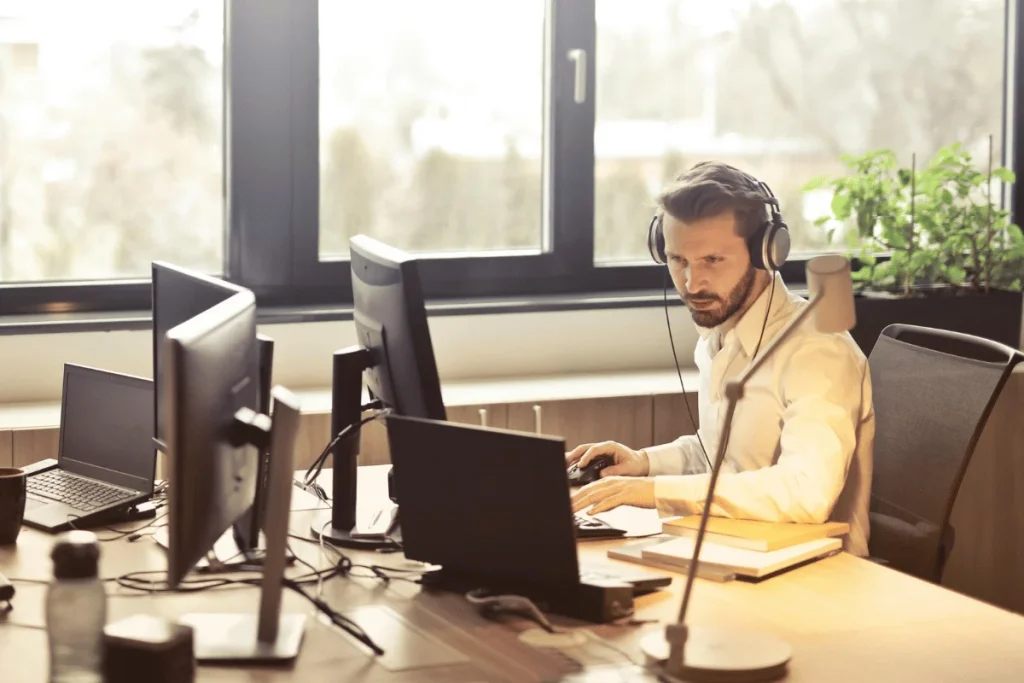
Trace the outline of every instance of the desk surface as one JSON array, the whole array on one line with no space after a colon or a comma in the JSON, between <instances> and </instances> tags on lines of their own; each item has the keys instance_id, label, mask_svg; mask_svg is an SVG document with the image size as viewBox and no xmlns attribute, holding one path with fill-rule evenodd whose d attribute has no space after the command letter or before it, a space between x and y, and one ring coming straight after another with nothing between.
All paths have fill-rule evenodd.
<instances>
[{"instance_id":1,"label":"desk surface","mask_svg":"<svg viewBox=\"0 0 1024 683\"><path fill-rule=\"evenodd\" d=\"M846 554L841 554L758 583L697 581L689 622L754 628L781 636L795 648L787 681L1024 681L1024 618ZM446 645L462 655L454 663L409 670L393 659L379 662L352 639L312 618L308 621L302 652L292 669L200 667L198 681L444 681L449 683L545 681L579 670L579 662L594 664L625 662L624 652L641 662L640 637L673 618L678 606L684 577L677 575L669 589L637 599L637 620L659 620L660 624L588 626L554 618L559 626L585 628L615 647L593 641L564 652L539 649L521 642L516 633L533 627L532 623L514 618L496 622L480 617L459 595L422 593L418 585L398 580L386 584L371 578L332 579L324 584L324 597L334 609L360 619L360 609L370 608L376 616L391 615L404 625L389 629L389 639L413 633L432 641L435 653ZM29 683L46 680L47 653L43 613L44 583L16 582L15 608L0 625L0 679ZM195 594L147 596L109 584L108 619L114 620L143 611L172 617L191 611L256 611L257 588L227 588ZM49 580L51 536L25 528L15 548L0 548L0 571L12 579ZM135 571L165 569L164 552L149 538L132 543L122 540L102 544L101 575L111 577ZM383 492L386 466L360 469L361 504L369 500L371 491ZM399 555L345 551L354 561L395 567L411 565ZM330 565L316 544L292 539L290 545L299 556L318 567ZM581 544L580 559L606 561L605 552L615 541ZM292 532L306 537L312 511L294 511L291 522ZM283 609L311 614L310 604L286 590Z\"/></svg>"}]
</instances>

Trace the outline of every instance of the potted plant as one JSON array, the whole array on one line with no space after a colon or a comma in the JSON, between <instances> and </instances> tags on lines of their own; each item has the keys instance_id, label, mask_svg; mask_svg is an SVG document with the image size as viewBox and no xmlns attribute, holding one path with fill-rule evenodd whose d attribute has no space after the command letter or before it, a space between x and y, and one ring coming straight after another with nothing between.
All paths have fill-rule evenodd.
<instances>
[{"instance_id":1,"label":"potted plant","mask_svg":"<svg viewBox=\"0 0 1024 683\"><path fill-rule=\"evenodd\" d=\"M857 324L852 334L865 353L869 353L881 330L890 323L902 322L963 332L995 340L1017 347L1020 343L1022 306L1021 287L1024 276L1024 235L1005 210L992 202L993 182L1014 183L1014 174L1006 168L992 168L990 137L988 173L978 170L969 152L959 142L940 149L924 169L900 167L892 150L878 150L840 158L851 172L838 178L815 178L804 186L803 191L832 188L831 214L818 219L816 225L828 228L830 242L839 231L860 266L853 274L857 295Z\"/></svg>"}]
</instances>

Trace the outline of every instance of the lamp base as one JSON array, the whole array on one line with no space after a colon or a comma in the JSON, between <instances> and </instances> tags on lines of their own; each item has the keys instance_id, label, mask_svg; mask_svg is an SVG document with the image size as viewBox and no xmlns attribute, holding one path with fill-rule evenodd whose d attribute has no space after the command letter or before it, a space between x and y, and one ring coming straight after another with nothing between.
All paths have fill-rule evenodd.
<instances>
[{"instance_id":1,"label":"lamp base","mask_svg":"<svg viewBox=\"0 0 1024 683\"><path fill-rule=\"evenodd\" d=\"M642 639L641 645L650 668L658 670L659 680L669 683L759 683L777 680L785 676L792 653L792 647L776 637L749 631L710 627L687 627L683 664L674 671L668 665L670 646L662 629L651 633Z\"/></svg>"}]
</instances>

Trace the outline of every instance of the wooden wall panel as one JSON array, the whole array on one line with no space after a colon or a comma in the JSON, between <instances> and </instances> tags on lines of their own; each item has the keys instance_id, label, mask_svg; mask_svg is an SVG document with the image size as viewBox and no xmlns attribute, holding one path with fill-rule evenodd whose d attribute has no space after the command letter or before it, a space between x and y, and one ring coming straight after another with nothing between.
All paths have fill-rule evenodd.
<instances>
[{"instance_id":1,"label":"wooden wall panel","mask_svg":"<svg viewBox=\"0 0 1024 683\"><path fill-rule=\"evenodd\" d=\"M50 428L12 430L12 449L14 466L19 467L41 460L49 458L57 458L59 445L59 428L54 427Z\"/></svg>"},{"instance_id":2,"label":"wooden wall panel","mask_svg":"<svg viewBox=\"0 0 1024 683\"><path fill-rule=\"evenodd\" d=\"M1013 611L1024 613L1024 482L1024 365L1020 365L1011 376L998 399L976 447L954 506L951 522L956 532L954 545L942 582L944 586Z\"/></svg>"},{"instance_id":3,"label":"wooden wall panel","mask_svg":"<svg viewBox=\"0 0 1024 683\"><path fill-rule=\"evenodd\" d=\"M534 406L539 405L541 409L541 433L564 438L567 451L582 443L606 441L616 441L632 448L641 448L650 444L652 432L652 396L631 396L627 397L542 402L538 403L518 403L509 405L508 428L534 433L536 416Z\"/></svg>"},{"instance_id":4,"label":"wooden wall panel","mask_svg":"<svg viewBox=\"0 0 1024 683\"><path fill-rule=\"evenodd\" d=\"M683 435L694 434L699 423L697 393L687 393L686 398L693 420L692 422L687 412L687 405L684 401L682 393L657 395L653 397L653 434L651 443L645 445L659 445L671 442Z\"/></svg>"},{"instance_id":5,"label":"wooden wall panel","mask_svg":"<svg viewBox=\"0 0 1024 683\"><path fill-rule=\"evenodd\" d=\"M13 467L13 432L10 430L0 430L0 467Z\"/></svg>"}]
</instances>

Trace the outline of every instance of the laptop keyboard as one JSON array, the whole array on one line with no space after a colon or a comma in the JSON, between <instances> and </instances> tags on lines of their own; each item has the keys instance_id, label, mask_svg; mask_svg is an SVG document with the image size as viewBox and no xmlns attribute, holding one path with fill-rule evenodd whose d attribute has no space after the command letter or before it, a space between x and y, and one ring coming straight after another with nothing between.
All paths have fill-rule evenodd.
<instances>
[{"instance_id":1,"label":"laptop keyboard","mask_svg":"<svg viewBox=\"0 0 1024 683\"><path fill-rule=\"evenodd\" d=\"M59 469L55 469L27 477L27 489L29 494L62 502L79 510L86 512L111 505L136 496L135 492L122 489L103 483L83 478Z\"/></svg>"}]
</instances>

